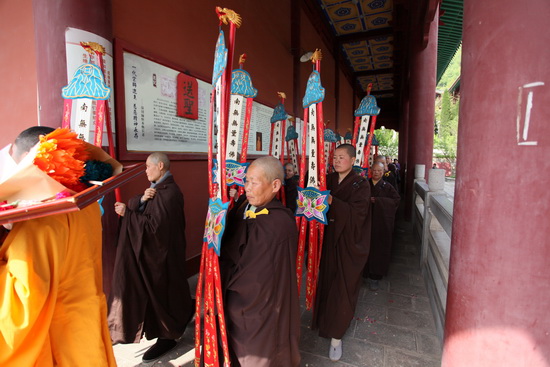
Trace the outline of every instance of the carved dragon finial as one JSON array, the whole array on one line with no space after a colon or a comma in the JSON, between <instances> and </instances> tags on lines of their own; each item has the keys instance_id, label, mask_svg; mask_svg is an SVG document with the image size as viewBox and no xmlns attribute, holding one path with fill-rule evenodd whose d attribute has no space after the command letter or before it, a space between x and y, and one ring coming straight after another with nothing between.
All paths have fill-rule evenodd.
<instances>
[{"instance_id":1,"label":"carved dragon finial","mask_svg":"<svg viewBox=\"0 0 550 367\"><path fill-rule=\"evenodd\" d=\"M322 54L321 49L316 49L313 54L311 58L311 60L314 64L317 61L321 61L322 59Z\"/></svg>"},{"instance_id":2,"label":"carved dragon finial","mask_svg":"<svg viewBox=\"0 0 550 367\"><path fill-rule=\"evenodd\" d=\"M244 64L245 61L247 57L245 53L244 53L240 55L239 59L239 63L240 65Z\"/></svg>"},{"instance_id":3,"label":"carved dragon finial","mask_svg":"<svg viewBox=\"0 0 550 367\"><path fill-rule=\"evenodd\" d=\"M105 53L105 48L101 45L99 43L93 42L80 42L81 45L88 53L93 54L97 52L98 52L102 55L106 54Z\"/></svg>"},{"instance_id":4,"label":"carved dragon finial","mask_svg":"<svg viewBox=\"0 0 550 367\"><path fill-rule=\"evenodd\" d=\"M283 92L277 92L278 97L284 99L286 99L286 94Z\"/></svg>"},{"instance_id":5,"label":"carved dragon finial","mask_svg":"<svg viewBox=\"0 0 550 367\"><path fill-rule=\"evenodd\" d=\"M220 20L221 21L228 26L229 22L233 23L238 29L240 27L242 23L242 19L239 14L238 14L232 10L227 8L216 7L216 11Z\"/></svg>"}]
</instances>

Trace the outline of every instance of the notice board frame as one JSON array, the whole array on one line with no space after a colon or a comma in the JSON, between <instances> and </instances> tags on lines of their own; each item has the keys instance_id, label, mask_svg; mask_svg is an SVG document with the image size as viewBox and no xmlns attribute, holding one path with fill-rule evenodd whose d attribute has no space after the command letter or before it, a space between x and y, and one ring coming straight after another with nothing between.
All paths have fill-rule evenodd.
<instances>
[{"instance_id":1,"label":"notice board frame","mask_svg":"<svg viewBox=\"0 0 550 367\"><path fill-rule=\"evenodd\" d=\"M127 128L126 98L124 54L130 53L160 65L188 75L202 82L210 84L207 77L191 72L182 66L149 52L122 39L115 38L114 43L114 58L116 105L116 124L117 134L116 134L118 158L121 160L144 161L153 150L128 150L126 126ZM166 152L170 159L183 161L188 160L207 160L207 153L203 152L173 151ZM274 106L254 100L254 102L263 107L273 110ZM254 158L270 154L262 150L262 154L249 154L249 158Z\"/></svg>"},{"instance_id":2,"label":"notice board frame","mask_svg":"<svg viewBox=\"0 0 550 367\"><path fill-rule=\"evenodd\" d=\"M119 160L131 160L142 161L146 159L153 150L133 151L127 149L126 118L126 95L124 75L124 53L127 52L191 76L199 80L206 82L206 77L190 73L190 72L180 65L146 51L122 39L117 38L114 40L115 66L116 118L117 138L117 151ZM171 160L207 160L207 154L203 153L174 152L165 152Z\"/></svg>"}]
</instances>

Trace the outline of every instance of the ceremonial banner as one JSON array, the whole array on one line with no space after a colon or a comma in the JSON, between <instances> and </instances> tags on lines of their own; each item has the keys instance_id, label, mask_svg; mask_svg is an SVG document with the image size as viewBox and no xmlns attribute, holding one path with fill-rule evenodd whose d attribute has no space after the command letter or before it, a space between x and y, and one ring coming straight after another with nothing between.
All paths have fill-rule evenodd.
<instances>
[{"instance_id":1,"label":"ceremonial banner","mask_svg":"<svg viewBox=\"0 0 550 367\"><path fill-rule=\"evenodd\" d=\"M326 213L329 208L328 199L330 192L326 190L326 165L324 151L324 127L322 102L325 95L325 89L321 86L320 63L322 56L320 50L316 50L312 56L312 61L314 65L314 69L308 80L305 95L303 99L304 115L302 142L302 154L300 162L300 178L299 182L296 214L300 232L297 259L297 271L298 291L301 286L302 266L304 259L306 232L309 227L309 238L307 272L306 289L306 308L311 309L314 301L324 232L324 224L326 224ZM305 183L306 159L306 146L309 153L308 174L308 181Z\"/></svg>"},{"instance_id":2,"label":"ceremonial banner","mask_svg":"<svg viewBox=\"0 0 550 367\"><path fill-rule=\"evenodd\" d=\"M281 163L284 167L285 161L284 155L285 153L285 126L288 116L284 107L284 102L287 96L282 92L277 92L278 95L281 101L275 108L271 120L271 124L270 155L280 160ZM277 195L277 198L286 206L285 190L280 190Z\"/></svg>"},{"instance_id":3,"label":"ceremonial banner","mask_svg":"<svg viewBox=\"0 0 550 367\"><path fill-rule=\"evenodd\" d=\"M213 87L210 108L208 128L208 161L209 207L205 225L205 230L198 283L196 293L195 348L195 366L199 367L201 360L201 350L204 366L215 367L219 366L220 359L218 353L218 335L222 346L223 356L223 366L229 366L230 362L227 338L218 258L229 204L226 182L226 149L229 115L231 110L233 114L237 109L237 102L233 103L234 110L229 109L232 78L231 67L236 29L241 23L241 17L230 9L216 7L216 11L220 20L220 29L216 45L212 82ZM222 22L230 25L230 31L228 47L225 46L225 35L221 28ZM214 141L217 146L215 167L213 161L214 147ZM215 140L213 135L216 127L219 132ZM241 100L236 97L233 101Z\"/></svg>"},{"instance_id":4,"label":"ceremonial banner","mask_svg":"<svg viewBox=\"0 0 550 367\"><path fill-rule=\"evenodd\" d=\"M67 81L69 82L73 77L78 68L83 64L93 64L100 67L100 61L97 54L88 52L81 44L81 42L96 43L104 49L104 54L102 55L104 82L106 87L112 90L114 86L113 73L113 46L111 42L93 33L69 27L65 33L67 72ZM69 127L83 137L86 142L93 143L93 134L96 130L96 122L91 117L96 113L94 104L88 103L85 100L78 104L65 101L68 108L66 116L70 118L63 127ZM107 104L108 106L109 119L111 123L110 129L114 140L115 128L115 108L114 93L110 93ZM106 129L101 138L101 140L108 143L108 134ZM90 117L83 117L86 122L86 127L82 123L82 112L90 115Z\"/></svg>"},{"instance_id":5,"label":"ceremonial banner","mask_svg":"<svg viewBox=\"0 0 550 367\"><path fill-rule=\"evenodd\" d=\"M380 113L380 109L377 105L375 97L370 94L371 85L369 84L367 91L367 95L362 99L360 105L354 113L356 117L355 123L353 140L356 147L356 160L354 164L354 170L363 175L367 175L370 164L370 155L377 115Z\"/></svg>"},{"instance_id":6,"label":"ceremonial banner","mask_svg":"<svg viewBox=\"0 0 550 367\"><path fill-rule=\"evenodd\" d=\"M298 175L300 172L298 166L298 151L299 149L298 144L298 140L299 136L296 128L292 122L293 118L292 117L291 124L288 126L285 139L287 143L287 149L289 156L289 161L294 165L294 170Z\"/></svg>"}]
</instances>

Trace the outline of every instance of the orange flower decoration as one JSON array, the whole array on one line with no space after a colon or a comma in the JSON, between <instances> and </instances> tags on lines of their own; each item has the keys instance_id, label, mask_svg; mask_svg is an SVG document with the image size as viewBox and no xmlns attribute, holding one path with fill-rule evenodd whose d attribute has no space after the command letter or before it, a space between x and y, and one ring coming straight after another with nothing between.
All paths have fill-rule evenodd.
<instances>
[{"instance_id":1,"label":"orange flower decoration","mask_svg":"<svg viewBox=\"0 0 550 367\"><path fill-rule=\"evenodd\" d=\"M34 164L51 177L69 189L78 193L87 187L79 180L85 174L85 162L89 156L83 141L77 138L77 134L66 129L57 129L46 135L40 137L40 140L37 153L34 159Z\"/></svg>"}]
</instances>

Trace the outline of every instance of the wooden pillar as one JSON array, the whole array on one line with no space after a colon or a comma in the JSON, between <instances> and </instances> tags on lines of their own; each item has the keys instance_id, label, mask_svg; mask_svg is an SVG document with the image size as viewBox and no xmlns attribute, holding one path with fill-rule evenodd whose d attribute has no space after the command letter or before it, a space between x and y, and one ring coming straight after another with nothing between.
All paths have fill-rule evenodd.
<instances>
[{"instance_id":1,"label":"wooden pillar","mask_svg":"<svg viewBox=\"0 0 550 367\"><path fill-rule=\"evenodd\" d=\"M300 59L302 50L301 47L301 0L295 0L291 2L291 50L293 58L293 83L292 114L297 117L302 118L300 113L303 109L301 103L300 91L301 73L300 71L301 67Z\"/></svg>"},{"instance_id":2,"label":"wooden pillar","mask_svg":"<svg viewBox=\"0 0 550 367\"><path fill-rule=\"evenodd\" d=\"M550 57L550 34L547 30L550 4L547 0L533 0L528 3L506 0L497 3L475 0L464 0L464 11L461 94L458 140L458 160L443 357L442 367L475 366L493 367L508 366L546 367L550 365L550 318L547 313L550 302L550 191L548 187L550 171L550 69L547 64Z\"/></svg>"},{"instance_id":3,"label":"wooden pillar","mask_svg":"<svg viewBox=\"0 0 550 367\"><path fill-rule=\"evenodd\" d=\"M399 135L398 156L398 160L400 164L401 168L400 174L402 180L400 189L404 192L404 185L406 185L406 180L405 175L407 171L408 143L409 121L409 100L408 91L404 91L401 100L400 106L401 110L399 124Z\"/></svg>"},{"instance_id":4,"label":"wooden pillar","mask_svg":"<svg viewBox=\"0 0 550 367\"><path fill-rule=\"evenodd\" d=\"M108 40L112 40L111 17L111 0L61 0L56 2L40 1L33 1L33 8L35 23L35 28L37 63L36 67L38 79L37 88L38 93L39 109L38 113L41 124L60 128L63 109L63 100L61 96L61 88L67 85L67 72L65 44L65 32L67 27L76 28L94 33Z\"/></svg>"},{"instance_id":5,"label":"wooden pillar","mask_svg":"<svg viewBox=\"0 0 550 367\"><path fill-rule=\"evenodd\" d=\"M406 218L410 219L412 211L412 195L414 175L414 168L416 164L423 164L427 167L431 167L433 151L435 100L437 57L437 39L439 15L438 9L432 20L426 20L423 14L419 23L429 22L429 32L427 36L427 45L423 48L424 34L415 34L410 38L412 43L410 59L410 79L408 141L406 203L405 212ZM413 23L412 28L423 32L423 27Z\"/></svg>"}]
</instances>

